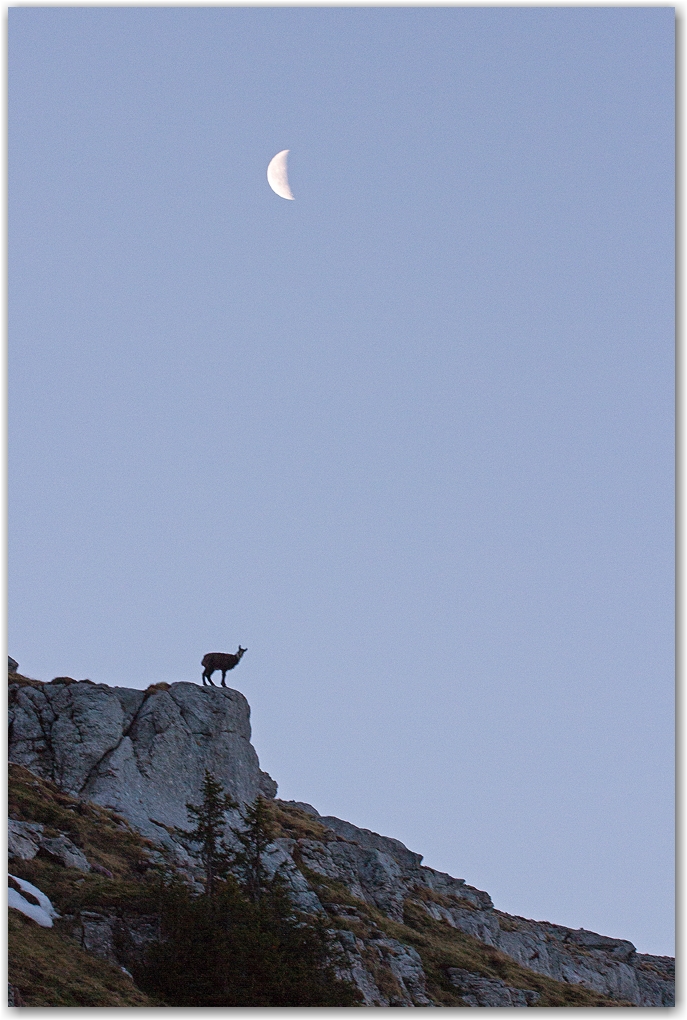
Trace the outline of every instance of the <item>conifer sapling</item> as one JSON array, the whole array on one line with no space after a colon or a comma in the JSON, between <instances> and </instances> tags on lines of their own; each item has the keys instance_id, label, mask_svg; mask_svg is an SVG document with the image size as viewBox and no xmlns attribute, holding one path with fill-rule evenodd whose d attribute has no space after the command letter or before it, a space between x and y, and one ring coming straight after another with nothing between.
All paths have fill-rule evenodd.
<instances>
[{"instance_id":1,"label":"conifer sapling","mask_svg":"<svg viewBox=\"0 0 687 1020\"><path fill-rule=\"evenodd\" d=\"M203 799L201 806L186 803L189 820L197 822L192 830L177 829L177 833L186 845L191 844L199 845L200 849L196 851L202 863L205 874L205 894L211 898L216 892L218 880L226 879L234 856L223 838L228 810L239 808L237 804L230 795L225 794L222 785L206 769L202 787Z\"/></svg>"}]
</instances>

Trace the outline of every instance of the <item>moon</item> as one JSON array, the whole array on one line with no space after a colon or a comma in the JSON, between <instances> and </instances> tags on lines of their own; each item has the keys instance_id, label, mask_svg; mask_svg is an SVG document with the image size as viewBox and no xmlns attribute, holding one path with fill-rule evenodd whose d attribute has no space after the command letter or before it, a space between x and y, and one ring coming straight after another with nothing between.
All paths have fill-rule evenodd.
<instances>
[{"instance_id":1,"label":"moon","mask_svg":"<svg viewBox=\"0 0 687 1020\"><path fill-rule=\"evenodd\" d=\"M290 150L283 150L276 154L270 162L267 169L267 179L270 186L276 194L285 199L294 200L294 197L290 189L287 174L287 156Z\"/></svg>"}]
</instances>

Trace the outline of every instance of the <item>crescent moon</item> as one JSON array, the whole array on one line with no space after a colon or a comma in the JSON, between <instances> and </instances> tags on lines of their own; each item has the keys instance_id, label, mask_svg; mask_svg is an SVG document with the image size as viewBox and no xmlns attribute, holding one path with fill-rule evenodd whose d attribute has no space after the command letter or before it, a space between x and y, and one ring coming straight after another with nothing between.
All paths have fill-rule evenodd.
<instances>
[{"instance_id":1,"label":"crescent moon","mask_svg":"<svg viewBox=\"0 0 687 1020\"><path fill-rule=\"evenodd\" d=\"M267 179L270 186L276 194L285 199L294 200L294 197L290 189L287 174L287 156L290 150L283 150L276 154L270 162L267 169Z\"/></svg>"}]
</instances>

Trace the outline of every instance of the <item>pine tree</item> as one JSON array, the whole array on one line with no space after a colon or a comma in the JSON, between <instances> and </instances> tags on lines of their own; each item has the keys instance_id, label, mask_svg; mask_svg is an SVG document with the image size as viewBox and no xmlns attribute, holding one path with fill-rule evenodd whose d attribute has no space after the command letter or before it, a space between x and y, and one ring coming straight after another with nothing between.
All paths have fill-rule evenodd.
<instances>
[{"instance_id":1,"label":"pine tree","mask_svg":"<svg viewBox=\"0 0 687 1020\"><path fill-rule=\"evenodd\" d=\"M206 769L202 787L203 801L199 807L187 802L186 806L190 821L195 820L196 824L192 830L177 829L177 834L187 846L191 844L201 846L197 852L205 872L205 894L210 897L215 895L217 888L217 880L226 879L231 867L233 854L224 840L224 834L227 812L238 807L232 797L225 793L220 783Z\"/></svg>"},{"instance_id":2,"label":"pine tree","mask_svg":"<svg viewBox=\"0 0 687 1020\"><path fill-rule=\"evenodd\" d=\"M160 938L149 946L144 959L136 968L135 977L140 986L168 1006L349 1006L361 1004L359 991L337 974L337 968L344 962L338 945L324 918L314 918L295 909L278 872L271 878L263 860L265 851L275 837L269 805L261 796L241 813L243 828L231 827L240 849L231 852L222 838L227 810L238 807L206 770L201 807L187 804L189 816L197 821L194 830L176 830L186 844L200 845L199 853L206 875L205 895L196 896L178 875L160 882Z\"/></svg>"},{"instance_id":3,"label":"pine tree","mask_svg":"<svg viewBox=\"0 0 687 1020\"><path fill-rule=\"evenodd\" d=\"M283 890L266 890L259 905L251 902L241 887L229 876L227 882L221 883L215 896L196 896L181 882L170 883L160 891L161 938L147 947L144 960L133 969L137 985L169 1007L240 1007L353 1006L361 1004L361 997L355 988L336 974L337 963L344 963L325 921L295 913Z\"/></svg>"},{"instance_id":4,"label":"pine tree","mask_svg":"<svg viewBox=\"0 0 687 1020\"><path fill-rule=\"evenodd\" d=\"M241 811L241 816L244 824L243 828L232 827L232 832L242 848L233 853L233 868L238 874L246 894L252 903L259 904L268 888L274 883L274 879L270 882L269 874L264 863L264 853L274 838L274 828L272 824L268 807L264 799L259 794L253 804Z\"/></svg>"}]
</instances>

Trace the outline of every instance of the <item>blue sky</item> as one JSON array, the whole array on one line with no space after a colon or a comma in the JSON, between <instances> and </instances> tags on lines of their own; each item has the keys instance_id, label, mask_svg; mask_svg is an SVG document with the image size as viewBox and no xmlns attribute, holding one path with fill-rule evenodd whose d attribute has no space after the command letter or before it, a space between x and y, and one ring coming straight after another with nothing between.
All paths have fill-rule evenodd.
<instances>
[{"instance_id":1,"label":"blue sky","mask_svg":"<svg viewBox=\"0 0 687 1020\"><path fill-rule=\"evenodd\" d=\"M25 673L47 681L57 674L140 688L157 681L199 681L205 651L249 649L230 681L248 697L260 762L280 783L280 794L402 840L429 863L488 891L502 910L631 939L640 951L672 954L674 254L674 10L670 8L94 8L11 8L9 20L9 649ZM287 147L293 203L268 188L266 164Z\"/></svg>"}]
</instances>

